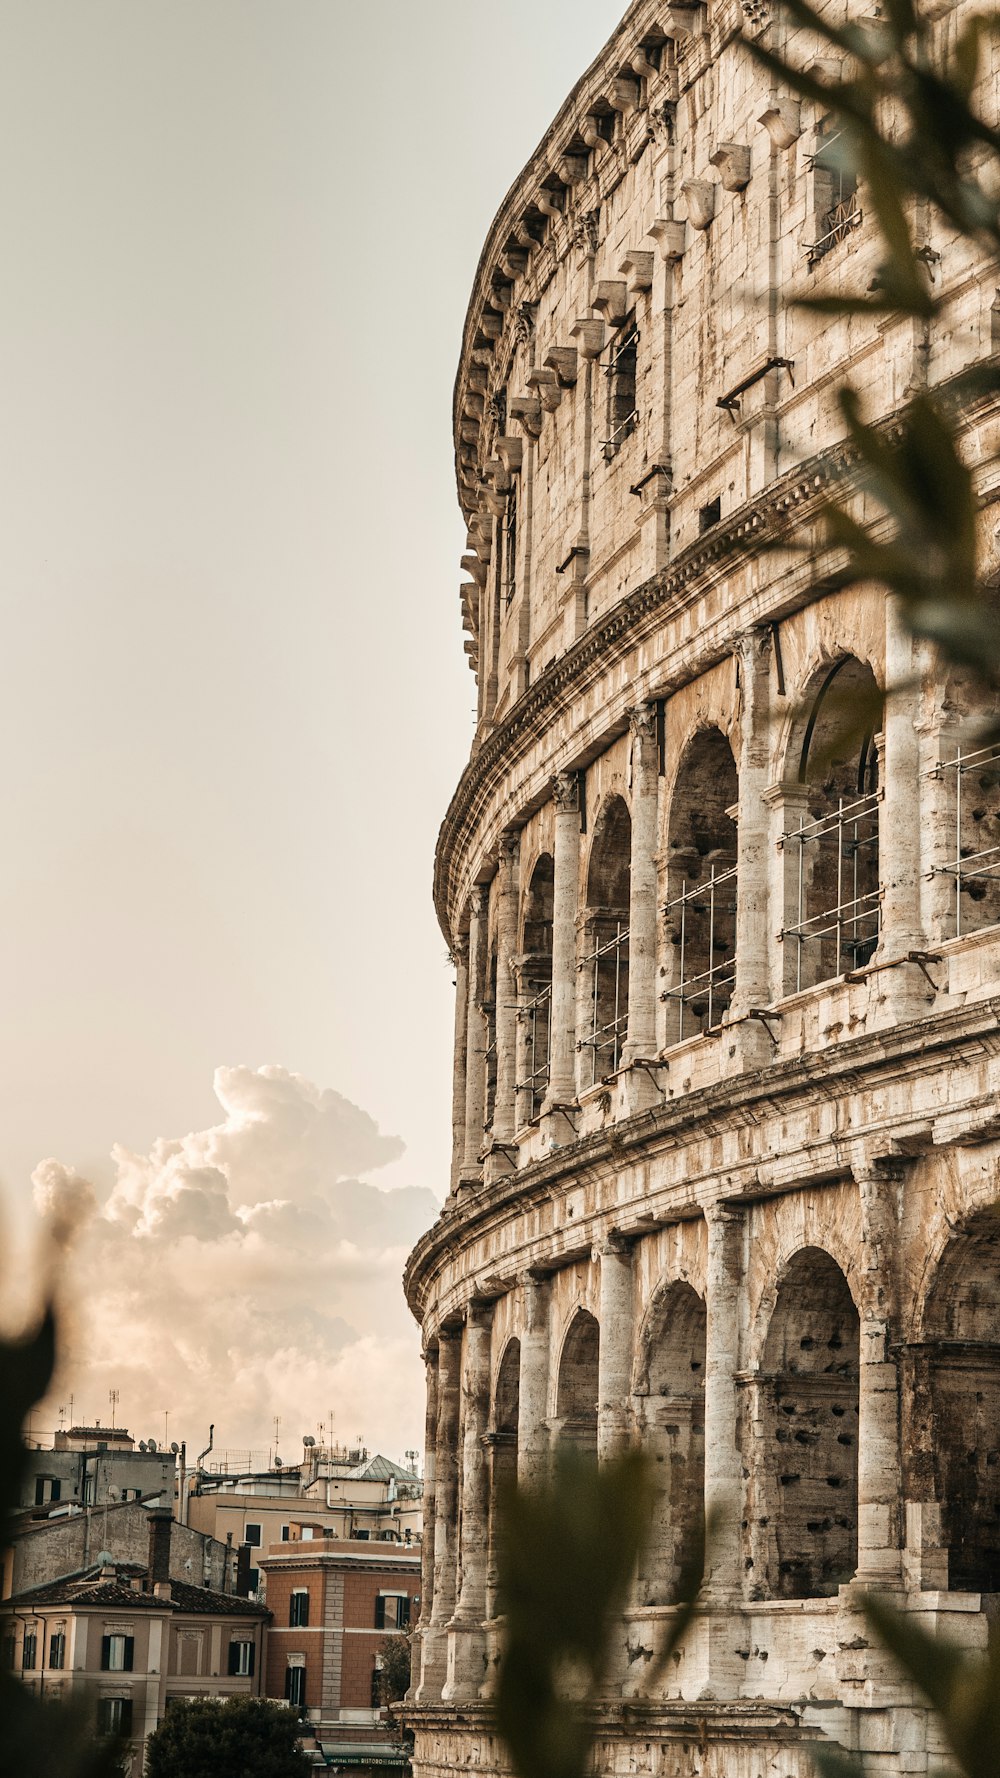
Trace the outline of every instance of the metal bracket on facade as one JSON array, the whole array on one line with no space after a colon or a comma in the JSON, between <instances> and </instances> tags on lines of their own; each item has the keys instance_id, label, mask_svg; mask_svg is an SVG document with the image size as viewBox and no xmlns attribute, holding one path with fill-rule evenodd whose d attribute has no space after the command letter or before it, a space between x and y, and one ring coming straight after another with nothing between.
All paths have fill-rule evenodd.
<instances>
[{"instance_id":1,"label":"metal bracket on facade","mask_svg":"<svg viewBox=\"0 0 1000 1778\"><path fill-rule=\"evenodd\" d=\"M716 406L728 411L735 424L741 397L752 387L772 371L783 369L788 371L791 383L794 389L794 361L783 357L771 356L760 366L725 394L717 399Z\"/></svg>"},{"instance_id":2,"label":"metal bracket on facade","mask_svg":"<svg viewBox=\"0 0 1000 1778\"><path fill-rule=\"evenodd\" d=\"M770 1021L775 1020L780 1021L782 1015L778 1012L765 1008L749 1008L747 1017L763 1024L773 1044L777 1047L778 1035L772 1030Z\"/></svg>"},{"instance_id":3,"label":"metal bracket on facade","mask_svg":"<svg viewBox=\"0 0 1000 1778\"><path fill-rule=\"evenodd\" d=\"M939 991L939 985L931 976L926 966L930 963L941 963L943 960L940 954L931 952L914 950L907 953L905 960L916 964L923 974L929 985L935 992Z\"/></svg>"}]
</instances>

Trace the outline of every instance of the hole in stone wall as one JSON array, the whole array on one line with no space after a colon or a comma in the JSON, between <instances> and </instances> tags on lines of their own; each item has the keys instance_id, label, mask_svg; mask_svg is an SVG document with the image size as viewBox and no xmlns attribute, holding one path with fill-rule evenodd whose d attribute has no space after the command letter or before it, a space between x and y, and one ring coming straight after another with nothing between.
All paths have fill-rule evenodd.
<instances>
[{"instance_id":1,"label":"hole in stone wall","mask_svg":"<svg viewBox=\"0 0 1000 1778\"><path fill-rule=\"evenodd\" d=\"M706 1311L703 1299L684 1281L676 1281L660 1297L649 1339L645 1380L647 1391L643 1445L657 1463L657 1486L650 1537L642 1558L639 1576L640 1595L646 1604L668 1604L674 1601L683 1561L704 1531L704 1385L706 1338Z\"/></svg>"},{"instance_id":2,"label":"hole in stone wall","mask_svg":"<svg viewBox=\"0 0 1000 1778\"><path fill-rule=\"evenodd\" d=\"M566 1337L560 1362L557 1395L557 1415L561 1423L560 1441L596 1458L597 1444L597 1415L600 1330L597 1320L588 1311L580 1309L576 1314Z\"/></svg>"},{"instance_id":3,"label":"hole in stone wall","mask_svg":"<svg viewBox=\"0 0 1000 1778\"><path fill-rule=\"evenodd\" d=\"M996 1461L997 1429L1000 1424L1000 1217L995 1209L981 1212L947 1248L928 1299L925 1328L929 1344L935 1485L943 1509L944 1533L949 1549L948 1574L952 1589L992 1593L1000 1591L1000 1474Z\"/></svg>"},{"instance_id":4,"label":"hole in stone wall","mask_svg":"<svg viewBox=\"0 0 1000 1778\"><path fill-rule=\"evenodd\" d=\"M859 1318L845 1277L831 1257L820 1249L806 1248L794 1257L780 1286L764 1349L762 1458L769 1511L765 1592L773 1598L829 1597L853 1574L857 1564L857 1471L855 1431L858 1413L859 1365ZM840 1496L832 1513L831 1490ZM851 1421L852 1432L844 1434L844 1419ZM795 1468L786 1465L794 1449Z\"/></svg>"}]
</instances>

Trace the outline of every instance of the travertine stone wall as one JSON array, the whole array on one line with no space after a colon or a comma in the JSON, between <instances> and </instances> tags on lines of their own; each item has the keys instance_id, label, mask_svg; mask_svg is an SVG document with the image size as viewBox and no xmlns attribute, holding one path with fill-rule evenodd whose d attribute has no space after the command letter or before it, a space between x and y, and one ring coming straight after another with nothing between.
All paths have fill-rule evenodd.
<instances>
[{"instance_id":1,"label":"travertine stone wall","mask_svg":"<svg viewBox=\"0 0 1000 1778\"><path fill-rule=\"evenodd\" d=\"M821 1734L861 1747L884 1772L924 1772L940 1755L933 1728L862 1633L857 1587L884 1586L925 1622L978 1645L1000 1580L1000 1116L1000 758L975 740L976 693L916 648L878 587L842 591L817 519L834 480L864 524L882 521L852 477L834 394L847 375L887 423L922 384L941 385L993 350L995 274L936 220L919 223L942 316L929 327L811 316L788 297L868 288L881 251L861 188L831 222L818 152L828 121L766 84L739 39L747 31L809 60L818 47L775 23L766 0L667 6L636 0L509 192L486 242L472 293L455 391L456 464L468 533L461 606L480 699L471 757L440 831L434 894L457 974L453 1179L442 1217L410 1256L405 1286L427 1350L435 1489L412 1720L419 1778L468 1766L504 1770L488 1719L503 1631L496 1586L496 1496L506 1476L536 1481L564 1442L602 1459L635 1440L654 1456L659 1493L652 1534L624 1613L597 1756L600 1771L716 1773L795 1777ZM700 1612L669 1670L650 1685L684 1554L709 1505L722 1511ZM986 402L957 416L981 497L984 574L997 576L1000 408ZM967 0L935 0L936 29L953 33ZM996 109L997 46L981 100ZM865 717L846 737L844 707Z\"/></svg>"}]
</instances>

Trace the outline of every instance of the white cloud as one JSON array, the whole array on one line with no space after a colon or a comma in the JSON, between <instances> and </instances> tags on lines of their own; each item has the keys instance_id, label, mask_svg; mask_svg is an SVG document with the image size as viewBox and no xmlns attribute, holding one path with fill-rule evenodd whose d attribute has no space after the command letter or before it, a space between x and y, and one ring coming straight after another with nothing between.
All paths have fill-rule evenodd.
<instances>
[{"instance_id":1,"label":"white cloud","mask_svg":"<svg viewBox=\"0 0 1000 1778\"><path fill-rule=\"evenodd\" d=\"M57 1398L75 1395L75 1418L105 1419L109 1389L119 1389L118 1420L140 1436L156 1435L169 1409L171 1437L185 1437L195 1452L206 1442L209 1422L216 1424L216 1448L261 1448L271 1443L273 1416L281 1415L283 1455L292 1458L299 1440L335 1411L335 1434L346 1442L361 1432L370 1446L397 1455L422 1441L423 1381L417 1332L402 1298L400 1276L409 1247L437 1213L437 1200L424 1188L384 1191L361 1177L399 1158L403 1145L342 1096L278 1067L217 1069L214 1085L224 1117L215 1127L177 1139L158 1139L146 1156L115 1147L116 1183L102 1208L89 1181L51 1158L33 1172L36 1208L70 1245L64 1361Z\"/></svg>"}]
</instances>

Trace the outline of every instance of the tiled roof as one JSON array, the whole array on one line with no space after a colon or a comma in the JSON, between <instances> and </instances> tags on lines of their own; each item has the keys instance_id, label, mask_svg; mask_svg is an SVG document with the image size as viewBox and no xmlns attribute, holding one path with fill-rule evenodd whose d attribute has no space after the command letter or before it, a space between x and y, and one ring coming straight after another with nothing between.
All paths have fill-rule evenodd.
<instances>
[{"instance_id":1,"label":"tiled roof","mask_svg":"<svg viewBox=\"0 0 1000 1778\"><path fill-rule=\"evenodd\" d=\"M100 1568L94 1566L35 1588L27 1590L3 1602L8 1608L23 1605L30 1608L49 1604L85 1607L108 1606L124 1609L164 1609L189 1614L248 1617L265 1617L269 1615L266 1607L250 1600L177 1581L171 1581L171 1595L169 1599L138 1591L118 1577L124 1575L144 1578L146 1571L138 1564L116 1564L116 1578L100 1579Z\"/></svg>"}]
</instances>

